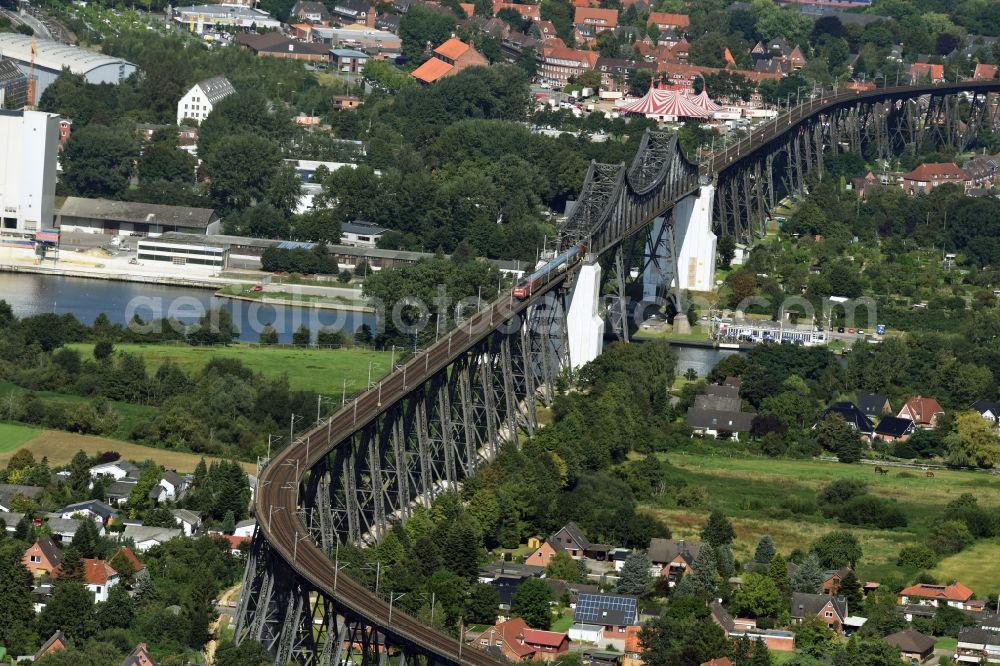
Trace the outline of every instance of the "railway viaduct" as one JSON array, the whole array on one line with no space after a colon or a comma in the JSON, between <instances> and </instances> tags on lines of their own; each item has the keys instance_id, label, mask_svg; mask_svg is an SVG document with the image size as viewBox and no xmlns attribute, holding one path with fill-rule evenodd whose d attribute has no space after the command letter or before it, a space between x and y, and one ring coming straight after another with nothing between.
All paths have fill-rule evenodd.
<instances>
[{"instance_id":1,"label":"railway viaduct","mask_svg":"<svg viewBox=\"0 0 1000 666\"><path fill-rule=\"evenodd\" d=\"M587 242L589 258L558 274L523 302L503 294L342 406L276 454L260 472L254 504L257 525L236 615L236 641L259 640L273 655L275 664L361 665L412 662L498 666L502 661L393 608L391 590L378 596L335 567L338 544L376 542L392 523L405 520L415 503L428 503L490 459L501 445L537 428L534 406L552 396L555 375L600 352L600 343L579 342L603 325L596 308L602 267L606 267L617 289L606 314L610 325L626 340L628 332L626 286L633 269L644 276L658 260L669 278L677 273L677 230L698 223L692 216L712 214L715 232L749 240L762 232L764 223L784 194L804 188L810 170L822 178L824 151L853 151L880 158L918 149L927 142L966 148L983 125L997 126L997 106L990 92L1000 92L1000 81L967 82L830 93L798 105L698 165L685 159L673 134L648 131L631 165L591 164L576 205L561 228L560 249Z\"/></svg>"}]
</instances>

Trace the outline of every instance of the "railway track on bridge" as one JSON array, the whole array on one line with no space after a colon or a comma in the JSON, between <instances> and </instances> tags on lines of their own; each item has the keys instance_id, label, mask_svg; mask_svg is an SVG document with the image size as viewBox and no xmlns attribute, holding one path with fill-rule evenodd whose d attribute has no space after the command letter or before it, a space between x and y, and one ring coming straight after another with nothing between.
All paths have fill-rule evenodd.
<instances>
[{"instance_id":1,"label":"railway track on bridge","mask_svg":"<svg viewBox=\"0 0 1000 666\"><path fill-rule=\"evenodd\" d=\"M317 594L336 600L343 610L366 620L396 644L406 645L435 662L476 666L498 666L504 662L478 649L462 645L460 640L426 626L413 617L399 611L348 576L340 576L330 558L316 542L304 520L300 495L312 469L360 430L377 419L383 412L452 364L456 358L493 334L501 324L526 312L553 290L560 288L572 270L553 279L525 302L504 296L417 355L277 454L261 472L254 504L258 525L255 541L261 541ZM705 183L767 145L778 140L810 118L859 101L904 99L926 94L942 95L963 92L999 92L1000 81L951 83L916 87L892 87L860 92L848 91L805 102L771 121L701 165L697 173ZM658 203L660 216L682 198L697 190L699 185L689 180L679 181L672 199ZM623 234L649 221L644 216L622 227ZM312 656L304 663L330 663L331 656ZM338 634L334 642L333 655L339 655L344 636ZM387 657L387 638L381 650L381 661ZM598 219L608 218L605 210Z\"/></svg>"}]
</instances>

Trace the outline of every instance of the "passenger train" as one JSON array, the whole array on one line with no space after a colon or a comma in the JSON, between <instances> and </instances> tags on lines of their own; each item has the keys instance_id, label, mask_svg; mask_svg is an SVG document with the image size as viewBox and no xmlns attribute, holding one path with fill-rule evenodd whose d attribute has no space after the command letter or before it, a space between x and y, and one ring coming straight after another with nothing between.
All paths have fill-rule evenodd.
<instances>
[{"instance_id":1,"label":"passenger train","mask_svg":"<svg viewBox=\"0 0 1000 666\"><path fill-rule=\"evenodd\" d=\"M523 279L512 288L513 297L523 301L528 298L541 287L548 283L553 276L559 275L578 262L586 255L587 245L582 243L561 254L539 268L530 275Z\"/></svg>"}]
</instances>

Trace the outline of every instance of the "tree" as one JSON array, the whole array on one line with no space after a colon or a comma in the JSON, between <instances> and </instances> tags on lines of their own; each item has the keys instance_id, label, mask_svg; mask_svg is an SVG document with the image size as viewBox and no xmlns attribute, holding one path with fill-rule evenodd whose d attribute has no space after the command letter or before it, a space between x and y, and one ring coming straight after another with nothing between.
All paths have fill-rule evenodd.
<instances>
[{"instance_id":1,"label":"tree","mask_svg":"<svg viewBox=\"0 0 1000 666\"><path fill-rule=\"evenodd\" d=\"M816 594L820 592L825 578L823 570L815 553L811 553L801 564L799 564L796 568L790 579L790 587L793 592L801 592L805 593Z\"/></svg>"},{"instance_id":2,"label":"tree","mask_svg":"<svg viewBox=\"0 0 1000 666\"><path fill-rule=\"evenodd\" d=\"M98 626L91 593L82 582L59 579L54 586L51 596L38 618L38 627L41 635L49 636L59 628L74 641L83 641L91 637L97 630Z\"/></svg>"},{"instance_id":3,"label":"tree","mask_svg":"<svg viewBox=\"0 0 1000 666\"><path fill-rule=\"evenodd\" d=\"M267 651L260 642L252 639L245 639L237 646L231 641L225 641L220 644L215 654L214 666L270 666L273 662L273 658Z\"/></svg>"},{"instance_id":4,"label":"tree","mask_svg":"<svg viewBox=\"0 0 1000 666\"><path fill-rule=\"evenodd\" d=\"M845 596L848 602L848 608L860 608L863 601L863 594L861 585L853 569L848 569L848 571L841 580L836 592L837 594Z\"/></svg>"},{"instance_id":5,"label":"tree","mask_svg":"<svg viewBox=\"0 0 1000 666\"><path fill-rule=\"evenodd\" d=\"M850 437L846 437L840 442L836 451L836 456L839 462L847 464L857 463L861 461L862 457L862 444L859 437L855 436Z\"/></svg>"},{"instance_id":6,"label":"tree","mask_svg":"<svg viewBox=\"0 0 1000 666\"><path fill-rule=\"evenodd\" d=\"M978 413L973 411L967 411L954 415L954 425L958 436L957 441L952 440L952 448L959 448L974 465L985 468L997 466L1000 462L1000 439L995 432L995 428Z\"/></svg>"},{"instance_id":7,"label":"tree","mask_svg":"<svg viewBox=\"0 0 1000 666\"><path fill-rule=\"evenodd\" d=\"M770 656L766 641L760 640L753 641L753 648L750 662L750 666L770 666L772 662Z\"/></svg>"},{"instance_id":8,"label":"tree","mask_svg":"<svg viewBox=\"0 0 1000 666\"><path fill-rule=\"evenodd\" d=\"M553 556L546 567L546 576L550 578L561 580L568 582L582 582L579 573L579 569L575 560L566 551L560 551Z\"/></svg>"},{"instance_id":9,"label":"tree","mask_svg":"<svg viewBox=\"0 0 1000 666\"><path fill-rule=\"evenodd\" d=\"M747 614L751 617L776 617L784 607L785 601L779 589L773 580L767 576L753 572L743 576L743 582L734 594L733 601L736 610L741 614Z\"/></svg>"},{"instance_id":10,"label":"tree","mask_svg":"<svg viewBox=\"0 0 1000 666\"><path fill-rule=\"evenodd\" d=\"M795 627L795 647L812 656L821 657L826 655L831 648L835 637L833 632L825 622L817 616L809 616Z\"/></svg>"},{"instance_id":11,"label":"tree","mask_svg":"<svg viewBox=\"0 0 1000 666\"><path fill-rule=\"evenodd\" d=\"M714 551L708 544L704 544L692 564L693 571L682 578L675 588L675 597L693 597L707 600L715 595L717 588L718 569Z\"/></svg>"},{"instance_id":12,"label":"tree","mask_svg":"<svg viewBox=\"0 0 1000 666\"><path fill-rule=\"evenodd\" d=\"M499 594L495 587L489 584L476 583L471 589L466 605L465 621L469 623L488 624L495 624L498 614L501 601Z\"/></svg>"},{"instance_id":13,"label":"tree","mask_svg":"<svg viewBox=\"0 0 1000 666\"><path fill-rule=\"evenodd\" d=\"M732 543L735 537L735 531L729 521L720 510L714 509L711 513L706 524L702 530L701 535L703 541L713 546L727 545Z\"/></svg>"},{"instance_id":14,"label":"tree","mask_svg":"<svg viewBox=\"0 0 1000 666\"><path fill-rule=\"evenodd\" d=\"M83 558L92 558L99 557L101 549L101 539L98 531L95 522L88 518L79 521L79 526L71 541L71 547Z\"/></svg>"},{"instance_id":15,"label":"tree","mask_svg":"<svg viewBox=\"0 0 1000 666\"><path fill-rule=\"evenodd\" d=\"M272 185L276 184L281 172L281 157L277 145L267 137L249 133L225 135L212 145L211 149L204 157L205 170L211 179L210 191L217 204L225 210L242 209L258 204L271 203L277 209L287 211L284 193L271 193Z\"/></svg>"},{"instance_id":16,"label":"tree","mask_svg":"<svg viewBox=\"0 0 1000 666\"><path fill-rule=\"evenodd\" d=\"M107 339L100 339L94 344L93 355L96 360L101 361L111 357L114 350L113 343Z\"/></svg>"},{"instance_id":17,"label":"tree","mask_svg":"<svg viewBox=\"0 0 1000 666\"><path fill-rule=\"evenodd\" d=\"M97 604L96 611L98 623L101 629L118 628L126 629L131 626L135 616L135 602L124 585L120 583L110 588L108 592L107 601Z\"/></svg>"},{"instance_id":18,"label":"tree","mask_svg":"<svg viewBox=\"0 0 1000 666\"><path fill-rule=\"evenodd\" d=\"M429 43L434 49L450 37L455 28L456 22L454 16L435 11L418 5L415 12L407 11L400 20L399 34L402 42L403 55L410 61L416 63L420 62Z\"/></svg>"},{"instance_id":19,"label":"tree","mask_svg":"<svg viewBox=\"0 0 1000 666\"><path fill-rule=\"evenodd\" d=\"M234 511L230 510L226 512L221 525L222 531L226 534L231 534L235 531L236 523Z\"/></svg>"},{"instance_id":20,"label":"tree","mask_svg":"<svg viewBox=\"0 0 1000 666\"><path fill-rule=\"evenodd\" d=\"M735 255L736 244L736 240L733 235L727 234L720 239L717 246L717 250L719 257L719 267L723 269L727 270L731 267L732 261Z\"/></svg>"},{"instance_id":21,"label":"tree","mask_svg":"<svg viewBox=\"0 0 1000 666\"><path fill-rule=\"evenodd\" d=\"M665 614L648 623L640 630L639 639L644 649L643 661L646 666L688 666L702 663L727 653L728 644L722 629L710 619L707 607L697 602L693 605L673 601Z\"/></svg>"},{"instance_id":22,"label":"tree","mask_svg":"<svg viewBox=\"0 0 1000 666\"><path fill-rule=\"evenodd\" d=\"M758 542L755 552L754 561L763 564L769 564L776 554L776 550L774 542L770 535L763 535Z\"/></svg>"},{"instance_id":23,"label":"tree","mask_svg":"<svg viewBox=\"0 0 1000 666\"><path fill-rule=\"evenodd\" d=\"M552 599L552 594L550 589L544 581L534 578L529 578L518 587L513 596L511 612L513 616L522 618L532 628L544 630L548 630L551 625L551 613L550 606Z\"/></svg>"},{"instance_id":24,"label":"tree","mask_svg":"<svg viewBox=\"0 0 1000 666\"><path fill-rule=\"evenodd\" d=\"M898 553L897 562L897 566L919 569L928 569L934 567L937 561L937 556L931 548L923 544L916 544L903 547Z\"/></svg>"},{"instance_id":25,"label":"tree","mask_svg":"<svg viewBox=\"0 0 1000 666\"><path fill-rule=\"evenodd\" d=\"M936 524L929 540L930 547L940 555L950 555L960 551L973 541L973 537L965 523L957 520L947 520Z\"/></svg>"},{"instance_id":26,"label":"tree","mask_svg":"<svg viewBox=\"0 0 1000 666\"><path fill-rule=\"evenodd\" d=\"M825 450L836 453L843 449L850 449L853 442L858 439L858 435L839 414L831 412L817 424L815 429L816 440Z\"/></svg>"},{"instance_id":27,"label":"tree","mask_svg":"<svg viewBox=\"0 0 1000 666\"><path fill-rule=\"evenodd\" d=\"M31 640L31 629L34 619L34 611L32 605L32 578L30 573L22 563L21 559L22 553L16 543L9 541L0 545L0 643L18 654L26 652Z\"/></svg>"},{"instance_id":28,"label":"tree","mask_svg":"<svg viewBox=\"0 0 1000 666\"><path fill-rule=\"evenodd\" d=\"M787 596L787 592L790 588L790 585L787 562L783 555L776 553L770 563L768 570L768 577L772 579L782 594Z\"/></svg>"},{"instance_id":29,"label":"tree","mask_svg":"<svg viewBox=\"0 0 1000 666\"><path fill-rule=\"evenodd\" d=\"M127 189L132 168L138 155L138 148L133 137L129 132L97 124L89 124L73 132L61 155L64 182L71 191L79 196L92 197L119 198Z\"/></svg>"},{"instance_id":30,"label":"tree","mask_svg":"<svg viewBox=\"0 0 1000 666\"><path fill-rule=\"evenodd\" d=\"M635 596L642 596L650 590L653 581L650 572L650 563L646 554L640 551L636 551L629 554L622 568L617 585L617 592L624 595Z\"/></svg>"},{"instance_id":31,"label":"tree","mask_svg":"<svg viewBox=\"0 0 1000 666\"><path fill-rule=\"evenodd\" d=\"M197 160L189 153L168 142L164 141L155 143L147 147L139 161L138 169L139 177L145 181L151 181L160 180L187 183L194 183Z\"/></svg>"},{"instance_id":32,"label":"tree","mask_svg":"<svg viewBox=\"0 0 1000 666\"><path fill-rule=\"evenodd\" d=\"M259 337L259 342L262 344L277 344L279 341L277 330L271 324L267 324L262 330Z\"/></svg>"},{"instance_id":33,"label":"tree","mask_svg":"<svg viewBox=\"0 0 1000 666\"><path fill-rule=\"evenodd\" d=\"M829 569L836 569L845 566L855 567L862 556L862 550L856 537L848 531L838 530L822 536L813 542L811 550L817 555L820 565Z\"/></svg>"},{"instance_id":34,"label":"tree","mask_svg":"<svg viewBox=\"0 0 1000 666\"><path fill-rule=\"evenodd\" d=\"M92 480L89 470L90 466L90 459L83 450L79 450L74 456L70 463L69 486L78 498L82 498L82 496L88 489Z\"/></svg>"}]
</instances>

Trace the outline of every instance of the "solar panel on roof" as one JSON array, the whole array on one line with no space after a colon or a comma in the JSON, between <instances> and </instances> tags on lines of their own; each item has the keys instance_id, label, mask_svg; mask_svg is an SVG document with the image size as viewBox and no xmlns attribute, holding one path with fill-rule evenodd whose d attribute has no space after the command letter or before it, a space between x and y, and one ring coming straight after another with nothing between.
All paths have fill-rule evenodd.
<instances>
[{"instance_id":1,"label":"solar panel on roof","mask_svg":"<svg viewBox=\"0 0 1000 666\"><path fill-rule=\"evenodd\" d=\"M637 600L633 597L585 593L579 596L575 610L574 619L578 622L592 622L604 624L606 611L619 613L628 621L635 617L637 608Z\"/></svg>"},{"instance_id":2,"label":"solar panel on roof","mask_svg":"<svg viewBox=\"0 0 1000 666\"><path fill-rule=\"evenodd\" d=\"M304 249L309 250L313 249L317 245L314 243L303 242L287 241L283 241L276 246L280 249Z\"/></svg>"}]
</instances>

